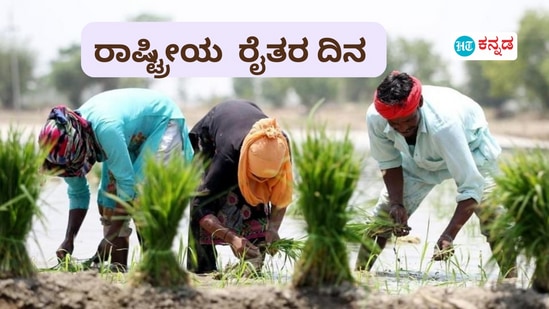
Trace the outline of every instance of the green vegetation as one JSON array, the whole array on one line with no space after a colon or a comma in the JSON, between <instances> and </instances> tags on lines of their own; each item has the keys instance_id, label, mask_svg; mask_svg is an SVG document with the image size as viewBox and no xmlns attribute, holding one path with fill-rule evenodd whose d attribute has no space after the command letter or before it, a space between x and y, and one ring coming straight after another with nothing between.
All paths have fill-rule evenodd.
<instances>
[{"instance_id":1,"label":"green vegetation","mask_svg":"<svg viewBox=\"0 0 549 309\"><path fill-rule=\"evenodd\" d=\"M495 97L512 98L517 99L522 102L525 108L540 107L545 109L549 108L549 46L548 42L549 34L549 11L545 10L529 10L524 13L519 23L519 29L517 34L519 42L514 44L520 48L516 61L494 62L490 61L478 62L476 63L481 66L481 71L482 77L489 81L488 88L481 89L477 88L477 91L487 93L491 96Z\"/></svg>"},{"instance_id":2,"label":"green vegetation","mask_svg":"<svg viewBox=\"0 0 549 309\"><path fill-rule=\"evenodd\" d=\"M299 144L294 142L293 148L296 171L298 197L297 204L307 224L307 238L301 255L295 268L293 278L293 285L297 287L316 287L354 283L354 278L349 266L346 240L353 236L348 237L346 226L350 217L349 202L355 191L362 169L362 159L356 154L354 146L347 133L342 139L336 139L328 135L324 127L317 127L310 122L306 132L305 139Z\"/></svg>"},{"instance_id":3,"label":"green vegetation","mask_svg":"<svg viewBox=\"0 0 549 309\"><path fill-rule=\"evenodd\" d=\"M496 187L490 196L491 205L504 205L506 212L496 220L492 227L493 232L497 237L497 244L495 249L505 254L511 250L515 249L524 254L528 260L535 260L535 267L532 280L532 286L536 291L549 293L549 247L546 242L549 237L549 157L546 150L536 149L531 151L522 150L505 160L501 165L501 174L495 177Z\"/></svg>"},{"instance_id":4,"label":"green vegetation","mask_svg":"<svg viewBox=\"0 0 549 309\"><path fill-rule=\"evenodd\" d=\"M39 171L45 156L38 148L33 135L27 139L23 138L21 131L10 128L5 139L0 138L0 262L0 278L20 277L25 278L34 276L37 270L26 249L26 239L32 228L33 219L40 214L37 202L41 189L42 180Z\"/></svg>"},{"instance_id":5,"label":"green vegetation","mask_svg":"<svg viewBox=\"0 0 549 309\"><path fill-rule=\"evenodd\" d=\"M288 273L299 258L303 249L304 241L300 239L282 238L268 245L261 245L269 255L266 255L263 265L259 270L253 260L247 260L243 257L239 259L234 263L230 262L223 266L220 266L217 272L212 277L219 281L219 287L225 287L231 285L242 285L262 283L286 283L283 274L285 268ZM220 255L218 257L219 265L222 264Z\"/></svg>"},{"instance_id":6,"label":"green vegetation","mask_svg":"<svg viewBox=\"0 0 549 309\"><path fill-rule=\"evenodd\" d=\"M197 159L188 163L182 156L174 156L167 162L157 162L153 156L149 156L145 163L145 179L138 189L138 200L133 207L128 207L129 212L134 220L135 224L143 239L144 245L142 260L131 270L130 281L134 284L146 282L154 286L171 287L190 284L190 278L188 272L180 266L172 249L173 242L178 232L179 223L183 216L185 210L189 205L190 200L195 193L200 181L201 169Z\"/></svg>"}]
</instances>

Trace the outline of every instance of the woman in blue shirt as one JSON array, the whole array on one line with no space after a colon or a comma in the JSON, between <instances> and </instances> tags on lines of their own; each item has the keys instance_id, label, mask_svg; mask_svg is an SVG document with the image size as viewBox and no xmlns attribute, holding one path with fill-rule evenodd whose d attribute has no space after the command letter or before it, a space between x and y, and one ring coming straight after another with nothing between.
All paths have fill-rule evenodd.
<instances>
[{"instance_id":1,"label":"woman in blue shirt","mask_svg":"<svg viewBox=\"0 0 549 309\"><path fill-rule=\"evenodd\" d=\"M367 111L367 121L371 155L377 162L383 174L385 188L379 198L375 210L377 216L388 216L400 226L392 232L397 236L403 236L409 234L408 219L431 190L446 179L453 179L457 186L456 206L454 214L447 226L440 236L435 247L434 260L445 260L453 254L453 240L474 212L479 218L482 231L492 246L493 242L486 227L497 213L486 213L488 209L502 210L497 208L482 207L483 194L494 185L492 173L497 170L497 159L502 150L489 131L483 110L475 101L453 89L445 87L422 86L418 79L405 73L395 71L385 78L378 87L375 95L374 102ZM356 265L357 270L370 269L376 257L384 247L391 234L374 235L377 246L373 252L364 246L360 249ZM509 277L516 277L515 262L512 255L507 259L501 254L496 256L502 275Z\"/></svg>"},{"instance_id":2,"label":"woman in blue shirt","mask_svg":"<svg viewBox=\"0 0 549 309\"><path fill-rule=\"evenodd\" d=\"M101 178L97 201L105 234L98 248L98 257L106 261L110 252L112 265L120 265L124 271L127 266L127 257L131 230L128 226L129 220L112 220L113 215L126 215L124 208L106 195L106 193L114 194L121 200L130 202L136 198L136 186L143 178L144 156L149 152L155 154L158 160L166 160L171 154L184 155L186 159L192 159L193 151L187 137L188 133L184 116L176 104L167 96L149 89L128 88L106 91L92 97L79 108L74 111L64 106L57 106L52 109L45 125L39 135L39 142L43 145L48 145L51 149L44 163L44 168L63 178L68 185L69 215L65 238L56 253L58 259L63 259L66 254L72 254L74 247L74 239L80 228L89 207L90 191L86 176L95 162L102 162Z\"/></svg>"}]
</instances>

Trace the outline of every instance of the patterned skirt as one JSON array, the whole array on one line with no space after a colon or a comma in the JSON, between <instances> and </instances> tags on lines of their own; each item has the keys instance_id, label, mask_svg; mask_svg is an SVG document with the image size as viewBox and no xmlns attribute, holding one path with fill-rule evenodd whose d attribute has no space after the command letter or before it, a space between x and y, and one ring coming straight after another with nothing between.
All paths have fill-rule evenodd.
<instances>
[{"instance_id":1,"label":"patterned skirt","mask_svg":"<svg viewBox=\"0 0 549 309\"><path fill-rule=\"evenodd\" d=\"M262 204L255 206L248 205L238 189L235 189L228 194L217 201L220 205L220 209L216 215L222 225L229 228L235 233L249 240L260 238L264 238L270 211L268 206ZM214 244L219 245L227 243L217 238L212 239L211 235L201 228L200 233L200 244Z\"/></svg>"}]
</instances>

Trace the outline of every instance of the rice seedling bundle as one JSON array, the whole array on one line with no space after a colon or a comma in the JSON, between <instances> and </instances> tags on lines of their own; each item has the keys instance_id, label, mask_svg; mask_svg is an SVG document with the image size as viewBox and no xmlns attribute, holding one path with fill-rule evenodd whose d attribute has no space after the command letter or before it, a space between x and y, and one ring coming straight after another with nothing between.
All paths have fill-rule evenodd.
<instances>
[{"instance_id":1,"label":"rice seedling bundle","mask_svg":"<svg viewBox=\"0 0 549 309\"><path fill-rule=\"evenodd\" d=\"M536 149L530 151L522 150L500 164L501 173L495 176L496 186L487 199L491 205L503 205L507 211L495 221L491 228L497 242L495 249L496 253L507 255L514 250L524 254L528 260L535 259L535 268L532 280L534 289L543 292L549 292L549 247L548 243L549 235L549 156L546 150Z\"/></svg>"},{"instance_id":2,"label":"rice seedling bundle","mask_svg":"<svg viewBox=\"0 0 549 309\"><path fill-rule=\"evenodd\" d=\"M5 139L1 138L5 134L0 134L0 278L12 278L16 277L27 278L34 276L38 272L28 254L25 243L28 235L32 228L33 218L40 214L37 202L41 191L42 177L39 171L44 158L43 153L38 149L37 144L31 135L26 141L19 130L10 128Z\"/></svg>"},{"instance_id":3,"label":"rice seedling bundle","mask_svg":"<svg viewBox=\"0 0 549 309\"><path fill-rule=\"evenodd\" d=\"M297 206L307 224L307 237L300 257L296 265L292 279L294 287L311 287L334 286L354 282L348 259L348 254L346 244L348 230L346 226L350 218L349 202L356 188L360 176L362 165L362 159L356 154L353 142L349 139L348 131L341 140L328 136L324 127L311 126L307 128L305 139L299 144L294 143L294 158L297 174L296 188L298 192Z\"/></svg>"},{"instance_id":4,"label":"rice seedling bundle","mask_svg":"<svg viewBox=\"0 0 549 309\"><path fill-rule=\"evenodd\" d=\"M188 162L181 156L174 156L167 162L157 162L152 155L146 159L144 175L145 179L138 189L138 198L133 207L127 207L134 220L136 227L143 238L144 246L142 258L130 273L130 284L148 283L153 286L166 287L184 286L190 284L190 277L187 271L181 267L172 249L172 245L185 210L189 205L190 200L195 193L201 177L201 169L197 160Z\"/></svg>"},{"instance_id":5,"label":"rice seedling bundle","mask_svg":"<svg viewBox=\"0 0 549 309\"><path fill-rule=\"evenodd\" d=\"M278 253L284 257L284 262L288 261L289 262L293 263L298 260L299 256L300 256L303 249L304 241L301 239L286 238L282 238L272 243L267 245L266 250L269 253L273 255Z\"/></svg>"},{"instance_id":6,"label":"rice seedling bundle","mask_svg":"<svg viewBox=\"0 0 549 309\"><path fill-rule=\"evenodd\" d=\"M375 244L367 239L363 239L362 234L372 238L378 235L386 233L392 233L399 225L394 223L390 217L385 217L375 218L369 215L365 215L364 213L355 211L356 217L361 221L354 221L347 224L346 228L351 238L347 240L354 243L363 243L368 246L372 246Z\"/></svg>"}]
</instances>

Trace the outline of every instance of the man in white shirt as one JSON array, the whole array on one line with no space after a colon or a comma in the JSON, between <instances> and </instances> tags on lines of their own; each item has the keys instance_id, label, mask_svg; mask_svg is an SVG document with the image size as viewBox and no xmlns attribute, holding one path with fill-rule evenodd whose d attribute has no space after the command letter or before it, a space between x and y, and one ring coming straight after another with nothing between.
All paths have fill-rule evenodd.
<instances>
[{"instance_id":1,"label":"man in white shirt","mask_svg":"<svg viewBox=\"0 0 549 309\"><path fill-rule=\"evenodd\" d=\"M497 159L501 152L501 148L490 133L484 113L480 105L470 98L451 88L432 86L422 86L418 79L405 73L394 71L381 82L376 91L374 102L367 111L367 121L371 155L378 163L383 175L385 187L380 196L375 209L376 216L391 218L398 226L392 231L397 237L408 235L409 231L408 220L434 186L447 179L453 179L457 186L456 209L449 223L438 239L433 256L433 260L447 260L453 253L453 241L462 227L474 213L479 217L482 232L493 245L487 226L497 213L485 210L496 208L481 207L481 202L485 193L494 185L492 173L497 170ZM375 235L364 235L374 238L377 245L372 248L361 245L356 264L356 270L370 269L392 233L383 233ZM494 252L501 274L506 277L516 277L515 255L498 254Z\"/></svg>"}]
</instances>

